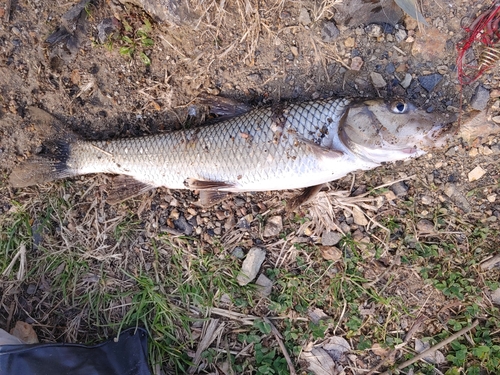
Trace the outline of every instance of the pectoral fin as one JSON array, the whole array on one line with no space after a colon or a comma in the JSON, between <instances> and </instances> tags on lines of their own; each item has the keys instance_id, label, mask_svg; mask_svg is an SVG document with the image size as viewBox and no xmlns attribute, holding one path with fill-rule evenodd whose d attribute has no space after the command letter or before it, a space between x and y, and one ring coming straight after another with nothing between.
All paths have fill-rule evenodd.
<instances>
[{"instance_id":1,"label":"pectoral fin","mask_svg":"<svg viewBox=\"0 0 500 375\"><path fill-rule=\"evenodd\" d=\"M299 195L293 198L287 202L286 209L289 211L293 211L299 207L299 206L308 202L318 194L324 186L324 184L320 184L320 185L311 186L304 189L302 193Z\"/></svg>"},{"instance_id":2,"label":"pectoral fin","mask_svg":"<svg viewBox=\"0 0 500 375\"><path fill-rule=\"evenodd\" d=\"M192 178L189 178L184 181L184 184L187 188L195 190L212 190L216 191L221 189L234 187L235 186L231 183L219 181L201 180L196 179Z\"/></svg>"},{"instance_id":3,"label":"pectoral fin","mask_svg":"<svg viewBox=\"0 0 500 375\"><path fill-rule=\"evenodd\" d=\"M112 178L111 182L105 190L107 191L107 197L106 202L111 205L119 203L136 196L144 193L154 188L154 186L141 182L130 176L123 175L119 175Z\"/></svg>"}]
</instances>

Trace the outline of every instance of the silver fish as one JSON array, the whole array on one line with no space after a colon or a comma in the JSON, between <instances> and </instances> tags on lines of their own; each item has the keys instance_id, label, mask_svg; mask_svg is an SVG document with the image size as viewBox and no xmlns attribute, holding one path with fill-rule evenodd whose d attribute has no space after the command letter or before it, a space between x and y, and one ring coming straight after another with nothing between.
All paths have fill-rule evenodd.
<instances>
[{"instance_id":1,"label":"silver fish","mask_svg":"<svg viewBox=\"0 0 500 375\"><path fill-rule=\"evenodd\" d=\"M429 148L443 146L447 139L447 122L443 116L427 113L400 99L388 103L381 100L357 100L343 98L316 101L257 109L212 125L157 135L107 141L60 141L54 154L36 156L15 168L10 177L10 184L15 187L23 187L56 179L93 173L108 173L121 175L108 191L108 202L115 203L153 188L162 186L174 189L188 188L200 191L200 202L206 205L228 192L261 191L316 187L322 184L342 177L353 171L373 169L383 163L420 156Z\"/></svg>"}]
</instances>

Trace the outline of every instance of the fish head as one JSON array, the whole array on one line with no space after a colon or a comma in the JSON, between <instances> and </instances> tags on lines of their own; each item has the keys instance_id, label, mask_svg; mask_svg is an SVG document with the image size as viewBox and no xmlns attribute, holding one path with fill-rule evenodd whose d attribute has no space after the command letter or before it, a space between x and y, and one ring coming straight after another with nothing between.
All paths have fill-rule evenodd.
<instances>
[{"instance_id":1,"label":"fish head","mask_svg":"<svg viewBox=\"0 0 500 375\"><path fill-rule=\"evenodd\" d=\"M402 99L396 99L389 102L377 99L375 100L365 100L354 102L345 113L339 127L339 136L341 140L351 151L364 159L378 163L401 160L422 155L428 150L445 146L452 136L451 127L452 120L443 115L430 113L418 108Z\"/></svg>"}]
</instances>

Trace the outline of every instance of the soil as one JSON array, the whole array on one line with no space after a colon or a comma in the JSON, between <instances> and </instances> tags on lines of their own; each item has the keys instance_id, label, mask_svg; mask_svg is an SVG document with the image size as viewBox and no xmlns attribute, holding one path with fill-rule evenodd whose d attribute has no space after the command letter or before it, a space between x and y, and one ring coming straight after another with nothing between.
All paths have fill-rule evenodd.
<instances>
[{"instance_id":1,"label":"soil","mask_svg":"<svg viewBox=\"0 0 500 375\"><path fill-rule=\"evenodd\" d=\"M460 24L464 17L473 15L484 6L482 1L458 0L422 0L422 9L429 26L421 25L406 14L394 23L370 24L370 18L356 21L356 14L341 14L341 2L252 0L228 2L190 1L186 12L176 15L178 23L160 22L137 6L94 0L73 21L63 17L76 3L44 0L12 0L0 6L0 214L13 211L13 200L22 204L39 201L46 194L57 192L71 204L83 204L79 215L67 218L66 223L77 225L94 203L109 221L128 211L136 212L143 222L143 230L135 241L127 241L127 246L139 248L159 228L168 233L196 236L208 246L214 242L214 237L223 239L231 252L237 245L249 248L261 234L237 236L245 227L244 219L273 209L297 192L276 192L234 195L226 202L204 211L195 206L196 194L188 191L157 190L117 208L106 206L103 189L107 176L90 176L73 179L74 184L65 187L62 182L23 189L8 187L8 176L14 165L43 150L48 134L37 126L29 108L40 108L56 117L64 126L86 139L104 139L156 133L203 122L205 114L195 101L200 94L220 95L254 106L285 101L299 101L334 96L405 98L429 112L469 115L473 103L492 118L500 109L500 79L497 69L489 70L475 83L462 87L458 83L456 64L456 45L466 35ZM432 238L434 215L443 215L441 230L457 231L463 221L497 230L500 217L499 174L500 137L486 134L467 140L460 131L447 147L410 161L385 165L373 171L354 173L353 195L358 195L373 187L401 179L393 188L383 215L408 216L422 238ZM337 226L362 239L368 236L366 228L356 228L348 214L341 210L333 221ZM350 190L353 176L331 182L330 190ZM394 250L403 242L411 247L411 240L402 233L394 235L387 249ZM412 301L413 291L401 284L387 289ZM486 172L479 179L471 180L468 173L480 166ZM62 331L39 334L48 341L60 338ZM403 211L394 203L400 200L410 200L414 205ZM494 249L498 239L489 237L482 248ZM443 307L445 300L437 298L429 314ZM453 238L454 243L465 247L467 242L462 234ZM282 262L281 253L273 253L266 262ZM125 245L106 242L117 253ZM68 338L85 341L83 336L74 331ZM108 33L99 39L104 25L108 25ZM53 36L64 27L70 32ZM239 240L228 240L229 231ZM402 284L407 271L401 269ZM256 230L251 218L248 227ZM431 220L431 227L426 227L426 220ZM90 226L88 236L94 235Z\"/></svg>"}]
</instances>

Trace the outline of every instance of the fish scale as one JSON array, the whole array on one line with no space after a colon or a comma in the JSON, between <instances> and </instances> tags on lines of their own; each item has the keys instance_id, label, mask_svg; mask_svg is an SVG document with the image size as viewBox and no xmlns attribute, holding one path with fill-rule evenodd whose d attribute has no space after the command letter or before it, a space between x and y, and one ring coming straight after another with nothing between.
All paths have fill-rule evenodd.
<instances>
[{"instance_id":1,"label":"fish scale","mask_svg":"<svg viewBox=\"0 0 500 375\"><path fill-rule=\"evenodd\" d=\"M100 172L130 175L151 186L166 186L172 188L185 188L184 181L188 178L212 181L221 181L233 185L232 190L269 190L269 183L275 184L272 189L286 189L291 179L321 173L325 170L324 156L318 156L311 152L309 142L318 143L318 130L326 127L334 133L340 117L349 101L345 99L328 100L289 105L282 115L285 120L278 142L273 141L279 128L274 119L275 115L272 108L260 108L239 116L214 125L159 135L110 141L78 142L72 146L67 164L75 175ZM308 185L298 181L295 185L303 186Z\"/></svg>"}]
</instances>

